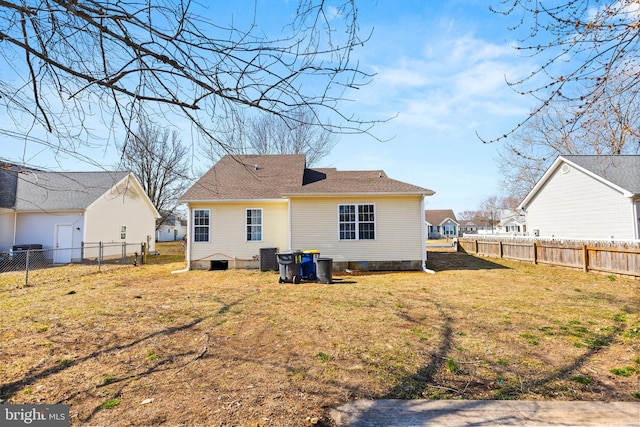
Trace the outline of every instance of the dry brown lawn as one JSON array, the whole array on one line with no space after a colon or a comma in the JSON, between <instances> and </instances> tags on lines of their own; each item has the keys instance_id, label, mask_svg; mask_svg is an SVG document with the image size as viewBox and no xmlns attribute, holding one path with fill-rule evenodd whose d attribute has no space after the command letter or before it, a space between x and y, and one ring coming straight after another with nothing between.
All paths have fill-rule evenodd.
<instances>
[{"instance_id":1,"label":"dry brown lawn","mask_svg":"<svg viewBox=\"0 0 640 427\"><path fill-rule=\"evenodd\" d=\"M171 275L171 271L183 268L175 247L164 245L150 265L102 268L71 266L31 273L29 287L18 286L13 273L0 274L0 398L5 403L61 403L71 405L72 425L168 426L299 426L317 418L319 425L331 425L327 410L354 399L377 398L577 400L613 400L632 401L640 399L640 280L499 260L485 259L444 251L430 254L429 267L437 271L435 275L418 272L334 275L335 284L278 284L278 272L240 271L196 271Z\"/></svg>"}]
</instances>

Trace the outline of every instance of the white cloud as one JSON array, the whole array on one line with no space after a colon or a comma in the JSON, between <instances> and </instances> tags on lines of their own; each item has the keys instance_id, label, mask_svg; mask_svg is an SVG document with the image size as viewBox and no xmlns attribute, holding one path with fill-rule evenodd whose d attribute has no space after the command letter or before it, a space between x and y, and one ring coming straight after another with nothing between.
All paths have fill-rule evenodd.
<instances>
[{"instance_id":1,"label":"white cloud","mask_svg":"<svg viewBox=\"0 0 640 427\"><path fill-rule=\"evenodd\" d=\"M505 75L514 78L523 75L528 68L517 64L523 59L514 57L514 52L509 46L496 44L468 35L450 39L444 34L440 38L423 41L422 56L412 58L402 57L395 60L388 58L386 64L377 64L377 74L370 86L365 88L359 101L371 105L384 105L389 114L398 113L397 120L407 124L449 131L460 127L461 122L467 124L474 120L474 114L508 116L526 113L529 109L521 106L522 98L515 95L505 82Z\"/></svg>"}]
</instances>

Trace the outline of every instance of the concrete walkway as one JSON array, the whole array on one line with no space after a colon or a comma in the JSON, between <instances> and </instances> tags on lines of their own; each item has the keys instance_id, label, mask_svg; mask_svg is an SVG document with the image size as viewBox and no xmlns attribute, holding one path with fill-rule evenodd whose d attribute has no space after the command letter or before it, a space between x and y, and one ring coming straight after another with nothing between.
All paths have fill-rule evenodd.
<instances>
[{"instance_id":1,"label":"concrete walkway","mask_svg":"<svg viewBox=\"0 0 640 427\"><path fill-rule=\"evenodd\" d=\"M640 427L640 402L533 401L477 400L362 400L346 404L331 411L331 417L338 426L351 427L375 427L444 426L448 427L467 426L562 426L589 427L593 426Z\"/></svg>"}]
</instances>

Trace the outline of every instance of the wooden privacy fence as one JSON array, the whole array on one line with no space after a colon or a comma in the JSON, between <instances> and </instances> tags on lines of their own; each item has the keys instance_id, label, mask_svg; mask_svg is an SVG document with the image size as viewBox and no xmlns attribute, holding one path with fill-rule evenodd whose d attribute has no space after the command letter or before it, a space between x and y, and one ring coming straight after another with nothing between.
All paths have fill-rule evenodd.
<instances>
[{"instance_id":1,"label":"wooden privacy fence","mask_svg":"<svg viewBox=\"0 0 640 427\"><path fill-rule=\"evenodd\" d=\"M640 277L640 248L630 248L599 246L578 241L560 242L535 240L529 241L490 238L463 238L458 241L458 250L479 255L530 262L537 264L544 264L582 269L586 271L593 271L628 275Z\"/></svg>"}]
</instances>

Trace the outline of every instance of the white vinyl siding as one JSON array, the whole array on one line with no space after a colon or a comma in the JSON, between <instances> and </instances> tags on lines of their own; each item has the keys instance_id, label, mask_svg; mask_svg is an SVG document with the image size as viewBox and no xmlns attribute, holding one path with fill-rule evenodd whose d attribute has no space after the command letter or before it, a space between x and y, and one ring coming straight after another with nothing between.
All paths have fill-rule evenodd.
<instances>
[{"instance_id":1,"label":"white vinyl siding","mask_svg":"<svg viewBox=\"0 0 640 427\"><path fill-rule=\"evenodd\" d=\"M80 258L80 247L83 240L81 231L83 225L84 217L81 212L75 213L64 213L60 212L54 215L39 213L24 213L18 214L16 228L16 244L42 244L44 249L50 249L55 247L55 230L57 224L71 224L73 229L72 240L72 246L78 248L77 252L73 258ZM112 237L108 242L115 241L116 233L111 233Z\"/></svg>"},{"instance_id":2,"label":"white vinyl siding","mask_svg":"<svg viewBox=\"0 0 640 427\"><path fill-rule=\"evenodd\" d=\"M232 260L236 258L240 260L251 260L260 254L260 248L274 247L281 251L289 249L288 240L288 205L286 201L267 201L259 203L252 201L247 203L238 202L205 203L191 204L191 209L209 209L211 213L211 227L210 242L206 244L199 244L191 246L191 260ZM262 242L246 241L246 209L262 209Z\"/></svg>"},{"instance_id":3,"label":"white vinyl siding","mask_svg":"<svg viewBox=\"0 0 640 427\"><path fill-rule=\"evenodd\" d=\"M571 166L568 173L563 172L559 166L528 205L526 211L527 232L532 236L538 229L540 237L587 239L634 239L633 225L635 220L631 200L623 195L617 190Z\"/></svg>"},{"instance_id":4,"label":"white vinyl siding","mask_svg":"<svg viewBox=\"0 0 640 427\"><path fill-rule=\"evenodd\" d=\"M318 249L322 257L330 257L337 261L377 261L422 260L422 228L424 224L424 213L421 209L421 198L406 196L370 196L365 198L295 198L291 199L292 247L298 249ZM359 205L375 205L375 215L376 233L375 240L339 240L339 219L336 213L337 205Z\"/></svg>"},{"instance_id":5,"label":"white vinyl siding","mask_svg":"<svg viewBox=\"0 0 640 427\"><path fill-rule=\"evenodd\" d=\"M126 238L127 243L144 243L149 242L149 251L155 251L155 243L156 217L152 206L142 197L144 190L139 186L130 181L125 185L127 178L116 187L106 193L88 207L80 224L74 224L74 246L76 242L76 235L81 234L80 241L91 242L109 242L120 241L120 225L127 225ZM122 253L119 248L117 254ZM77 230L78 226L82 230Z\"/></svg>"},{"instance_id":6,"label":"white vinyl siding","mask_svg":"<svg viewBox=\"0 0 640 427\"><path fill-rule=\"evenodd\" d=\"M0 209L0 252L8 251L12 248L13 244L13 235L14 227L13 227L15 216L13 211Z\"/></svg>"}]
</instances>

